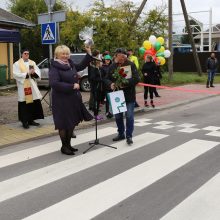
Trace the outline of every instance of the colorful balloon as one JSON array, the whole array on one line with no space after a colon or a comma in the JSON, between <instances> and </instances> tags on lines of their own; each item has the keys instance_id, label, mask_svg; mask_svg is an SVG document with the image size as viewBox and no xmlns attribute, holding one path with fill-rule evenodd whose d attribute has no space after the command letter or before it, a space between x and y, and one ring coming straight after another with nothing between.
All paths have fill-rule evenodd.
<instances>
[{"instance_id":1,"label":"colorful balloon","mask_svg":"<svg viewBox=\"0 0 220 220\"><path fill-rule=\"evenodd\" d=\"M153 48L149 49L151 50L146 50L144 56L144 60L146 60L146 57L149 55L153 57L157 56L156 55L156 50Z\"/></svg>"},{"instance_id":2,"label":"colorful balloon","mask_svg":"<svg viewBox=\"0 0 220 220\"><path fill-rule=\"evenodd\" d=\"M165 58L163 57L158 57L158 58L160 65L164 65L166 62Z\"/></svg>"},{"instance_id":3,"label":"colorful balloon","mask_svg":"<svg viewBox=\"0 0 220 220\"><path fill-rule=\"evenodd\" d=\"M152 45L150 41L146 40L145 40L143 44L143 47L147 50L151 49Z\"/></svg>"},{"instance_id":4,"label":"colorful balloon","mask_svg":"<svg viewBox=\"0 0 220 220\"><path fill-rule=\"evenodd\" d=\"M156 52L160 53L158 52L164 52L165 50L164 46L160 46L162 47Z\"/></svg>"},{"instance_id":5,"label":"colorful balloon","mask_svg":"<svg viewBox=\"0 0 220 220\"><path fill-rule=\"evenodd\" d=\"M156 64L159 64L159 60L158 57L155 57L154 60Z\"/></svg>"},{"instance_id":6,"label":"colorful balloon","mask_svg":"<svg viewBox=\"0 0 220 220\"><path fill-rule=\"evenodd\" d=\"M164 53L165 58L169 58L171 54L172 53L168 50L165 50Z\"/></svg>"},{"instance_id":7,"label":"colorful balloon","mask_svg":"<svg viewBox=\"0 0 220 220\"><path fill-rule=\"evenodd\" d=\"M154 47L156 51L160 50L161 46L161 43L157 41L156 41L154 45Z\"/></svg>"},{"instance_id":8,"label":"colorful balloon","mask_svg":"<svg viewBox=\"0 0 220 220\"><path fill-rule=\"evenodd\" d=\"M140 47L142 48L139 48L139 53L140 55L144 55L145 51L146 51L144 47Z\"/></svg>"},{"instance_id":9,"label":"colorful balloon","mask_svg":"<svg viewBox=\"0 0 220 220\"><path fill-rule=\"evenodd\" d=\"M158 43L159 41L162 46L164 43L164 38L162 37L158 37L157 39Z\"/></svg>"},{"instance_id":10,"label":"colorful balloon","mask_svg":"<svg viewBox=\"0 0 220 220\"><path fill-rule=\"evenodd\" d=\"M164 57L164 52L157 52L156 56L159 57Z\"/></svg>"},{"instance_id":11,"label":"colorful balloon","mask_svg":"<svg viewBox=\"0 0 220 220\"><path fill-rule=\"evenodd\" d=\"M153 46L155 44L157 39L156 38L154 35L151 35L149 38L149 40Z\"/></svg>"}]
</instances>

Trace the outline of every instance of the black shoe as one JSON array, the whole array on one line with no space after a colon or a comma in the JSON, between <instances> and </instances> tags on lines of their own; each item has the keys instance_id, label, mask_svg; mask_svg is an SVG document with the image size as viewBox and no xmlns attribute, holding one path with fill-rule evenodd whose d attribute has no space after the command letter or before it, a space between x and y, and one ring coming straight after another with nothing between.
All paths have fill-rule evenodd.
<instances>
[{"instance_id":1,"label":"black shoe","mask_svg":"<svg viewBox=\"0 0 220 220\"><path fill-rule=\"evenodd\" d=\"M23 128L28 129L29 129L29 125L28 122L24 122L23 124L22 122Z\"/></svg>"},{"instance_id":2,"label":"black shoe","mask_svg":"<svg viewBox=\"0 0 220 220\"><path fill-rule=\"evenodd\" d=\"M63 146L61 147L61 151L63 154L70 155L75 155L75 154L69 147Z\"/></svg>"},{"instance_id":3,"label":"black shoe","mask_svg":"<svg viewBox=\"0 0 220 220\"><path fill-rule=\"evenodd\" d=\"M214 85L210 85L210 87L216 87Z\"/></svg>"},{"instance_id":4,"label":"black shoe","mask_svg":"<svg viewBox=\"0 0 220 220\"><path fill-rule=\"evenodd\" d=\"M113 117L113 116L109 111L107 114L106 112L106 117L109 118L109 119Z\"/></svg>"},{"instance_id":5,"label":"black shoe","mask_svg":"<svg viewBox=\"0 0 220 220\"><path fill-rule=\"evenodd\" d=\"M34 121L30 121L32 122L29 122L29 125L35 126L39 126L40 124Z\"/></svg>"},{"instance_id":6,"label":"black shoe","mask_svg":"<svg viewBox=\"0 0 220 220\"><path fill-rule=\"evenodd\" d=\"M158 94L156 95L154 96L156 97L162 97Z\"/></svg>"},{"instance_id":7,"label":"black shoe","mask_svg":"<svg viewBox=\"0 0 220 220\"><path fill-rule=\"evenodd\" d=\"M144 103L145 107L149 107L148 103L147 102L146 100Z\"/></svg>"},{"instance_id":8,"label":"black shoe","mask_svg":"<svg viewBox=\"0 0 220 220\"><path fill-rule=\"evenodd\" d=\"M209 80L207 80L206 87L207 88L209 88L209 82L210 84Z\"/></svg>"},{"instance_id":9,"label":"black shoe","mask_svg":"<svg viewBox=\"0 0 220 220\"><path fill-rule=\"evenodd\" d=\"M68 147L72 150L70 151L77 152L78 150L78 149L71 146Z\"/></svg>"},{"instance_id":10,"label":"black shoe","mask_svg":"<svg viewBox=\"0 0 220 220\"><path fill-rule=\"evenodd\" d=\"M114 139L113 137L113 141L118 141L126 139L125 138L124 134L123 136L118 135L118 137L117 135Z\"/></svg>"},{"instance_id":11,"label":"black shoe","mask_svg":"<svg viewBox=\"0 0 220 220\"><path fill-rule=\"evenodd\" d=\"M75 135L74 130L71 137L72 138L76 138L76 133Z\"/></svg>"},{"instance_id":12,"label":"black shoe","mask_svg":"<svg viewBox=\"0 0 220 220\"><path fill-rule=\"evenodd\" d=\"M127 139L127 143L128 145L132 145L133 143L133 141L131 137L128 137Z\"/></svg>"},{"instance_id":13,"label":"black shoe","mask_svg":"<svg viewBox=\"0 0 220 220\"><path fill-rule=\"evenodd\" d=\"M150 101L152 102L150 102L152 107L155 108L155 106L153 102L153 100Z\"/></svg>"},{"instance_id":14,"label":"black shoe","mask_svg":"<svg viewBox=\"0 0 220 220\"><path fill-rule=\"evenodd\" d=\"M135 104L135 108L140 107L138 103L136 101Z\"/></svg>"}]
</instances>

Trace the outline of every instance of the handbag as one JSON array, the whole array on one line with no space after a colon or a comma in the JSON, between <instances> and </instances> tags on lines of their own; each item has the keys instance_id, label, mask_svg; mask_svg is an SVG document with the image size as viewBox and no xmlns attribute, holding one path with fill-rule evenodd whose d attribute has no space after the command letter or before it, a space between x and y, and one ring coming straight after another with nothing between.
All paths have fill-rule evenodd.
<instances>
[{"instance_id":1,"label":"handbag","mask_svg":"<svg viewBox=\"0 0 220 220\"><path fill-rule=\"evenodd\" d=\"M126 112L127 110L125 99L124 92L121 90L117 91L116 91L108 93L107 95L108 101L109 99L110 110L113 115L120 113Z\"/></svg>"}]
</instances>

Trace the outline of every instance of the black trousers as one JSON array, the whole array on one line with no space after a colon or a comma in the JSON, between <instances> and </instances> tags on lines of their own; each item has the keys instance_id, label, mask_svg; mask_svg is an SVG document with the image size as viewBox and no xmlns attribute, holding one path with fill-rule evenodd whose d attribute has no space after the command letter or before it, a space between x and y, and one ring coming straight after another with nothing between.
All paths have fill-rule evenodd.
<instances>
[{"instance_id":1,"label":"black trousers","mask_svg":"<svg viewBox=\"0 0 220 220\"><path fill-rule=\"evenodd\" d=\"M41 101L39 100L34 100L33 103L26 104L26 102L18 102L18 115L19 121L21 121L23 123L30 122L37 119L44 119L43 109L42 108Z\"/></svg>"},{"instance_id":2,"label":"black trousers","mask_svg":"<svg viewBox=\"0 0 220 220\"><path fill-rule=\"evenodd\" d=\"M92 90L93 100L93 105L92 109L94 113L95 116L99 115L98 114L101 101L101 90L97 90L99 89L96 90Z\"/></svg>"}]
</instances>

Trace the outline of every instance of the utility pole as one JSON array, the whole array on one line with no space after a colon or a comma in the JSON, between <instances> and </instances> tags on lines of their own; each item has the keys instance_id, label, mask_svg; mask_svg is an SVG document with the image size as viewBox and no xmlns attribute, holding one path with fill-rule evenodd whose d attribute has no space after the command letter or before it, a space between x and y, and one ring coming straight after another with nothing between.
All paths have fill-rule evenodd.
<instances>
[{"instance_id":1,"label":"utility pole","mask_svg":"<svg viewBox=\"0 0 220 220\"><path fill-rule=\"evenodd\" d=\"M173 21L172 10L173 12L172 7L172 0L169 0L168 3L168 10L169 26L168 34L169 38L169 49L171 53L171 55L168 60L168 64L169 76L169 82L172 79L173 75L173 44L172 46L173 42Z\"/></svg>"},{"instance_id":2,"label":"utility pole","mask_svg":"<svg viewBox=\"0 0 220 220\"><path fill-rule=\"evenodd\" d=\"M143 0L140 7L138 9L134 17L134 18L131 23L131 27L134 27L135 26L137 21L145 6L147 2L147 0Z\"/></svg>"},{"instance_id":3,"label":"utility pole","mask_svg":"<svg viewBox=\"0 0 220 220\"><path fill-rule=\"evenodd\" d=\"M193 38L192 31L190 27L189 18L188 20L188 15L185 4L184 0L180 0L181 4L184 17L186 25L187 31L188 32L191 44L194 58L197 70L197 71L200 77L202 75L202 71L201 67L200 62L197 51L196 50L195 43Z\"/></svg>"}]
</instances>

